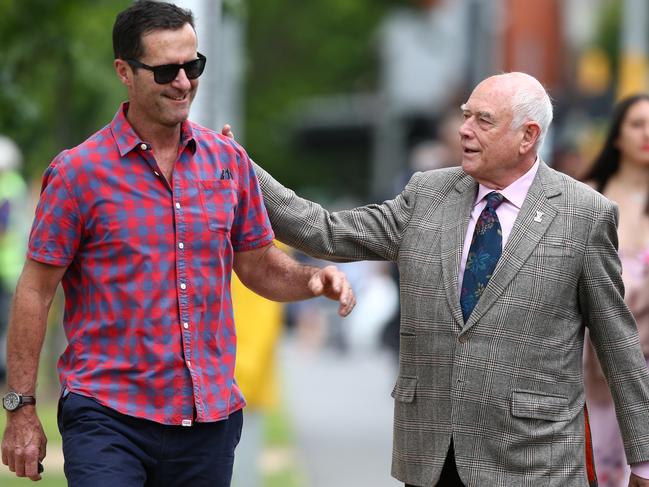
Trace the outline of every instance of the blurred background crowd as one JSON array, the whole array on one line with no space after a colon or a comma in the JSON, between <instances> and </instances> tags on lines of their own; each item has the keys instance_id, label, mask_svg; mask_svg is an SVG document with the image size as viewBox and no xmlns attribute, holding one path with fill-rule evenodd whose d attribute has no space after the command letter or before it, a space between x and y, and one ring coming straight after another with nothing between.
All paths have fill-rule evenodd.
<instances>
[{"instance_id":1,"label":"blurred background crowd","mask_svg":"<svg viewBox=\"0 0 649 487\"><path fill-rule=\"evenodd\" d=\"M459 164L462 156L457 131L461 120L459 107L479 80L501 71L524 71L540 79L554 100L555 119L541 156L551 166L589 184L621 204L621 246L636 314L646 322L645 268L649 263L649 218L646 211L649 186L649 100L634 102L619 114L617 131L611 139L614 104L632 94L648 92L649 2L642 0L181 0L174 2L195 11L200 50L209 59L190 118L216 130L227 121L251 156L283 183L333 209L383 200L398 194L412 172ZM390 477L391 399L398 343L398 274L390 264L365 262L343 265L357 293L358 305L351 317L340 321L333 305L321 299L281 307L255 298L237 282L233 283L240 352L237 359L237 376L248 399L245 428L235 478L235 486L327 487L399 485ZM0 336L4 335L11 293L18 277L43 170L60 150L77 144L110 120L125 94L112 69L111 30L115 15L129 0L0 0ZM58 389L54 363L63 345L60 310L53 312L41 367L40 394L55 401ZM600 485L621 485L625 460L613 455L600 473ZM61 481L53 430L45 482ZM606 154L606 161L618 160L604 177L593 168L608 138L614 153ZM608 398L588 398L606 410ZM591 388L596 391L597 368L593 367ZM22 482L0 476L0 483ZM631 138L628 146L618 142L627 135Z\"/></svg>"}]
</instances>

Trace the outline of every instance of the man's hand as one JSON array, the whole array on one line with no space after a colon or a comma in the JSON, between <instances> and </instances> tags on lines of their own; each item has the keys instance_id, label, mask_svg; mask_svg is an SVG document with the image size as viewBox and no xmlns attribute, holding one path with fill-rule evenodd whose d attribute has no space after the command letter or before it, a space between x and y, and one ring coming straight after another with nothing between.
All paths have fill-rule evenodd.
<instances>
[{"instance_id":1,"label":"man's hand","mask_svg":"<svg viewBox=\"0 0 649 487\"><path fill-rule=\"evenodd\" d=\"M27 477L34 481L40 480L41 476L38 469L38 465L45 457L47 440L34 406L25 406L15 411L7 414L7 421L2 442L2 462L19 477Z\"/></svg>"},{"instance_id":2,"label":"man's hand","mask_svg":"<svg viewBox=\"0 0 649 487\"><path fill-rule=\"evenodd\" d=\"M324 296L330 299L339 301L340 304L338 312L340 316L347 316L354 308L356 301L353 291L344 273L334 266L327 266L317 271L310 279L308 286L315 296Z\"/></svg>"},{"instance_id":3,"label":"man's hand","mask_svg":"<svg viewBox=\"0 0 649 487\"><path fill-rule=\"evenodd\" d=\"M221 134L234 140L234 135L229 124L225 124L223 125Z\"/></svg>"},{"instance_id":4,"label":"man's hand","mask_svg":"<svg viewBox=\"0 0 649 487\"><path fill-rule=\"evenodd\" d=\"M638 476L632 473L631 474L629 480L629 482L628 487L649 487L649 479L645 479Z\"/></svg>"}]
</instances>

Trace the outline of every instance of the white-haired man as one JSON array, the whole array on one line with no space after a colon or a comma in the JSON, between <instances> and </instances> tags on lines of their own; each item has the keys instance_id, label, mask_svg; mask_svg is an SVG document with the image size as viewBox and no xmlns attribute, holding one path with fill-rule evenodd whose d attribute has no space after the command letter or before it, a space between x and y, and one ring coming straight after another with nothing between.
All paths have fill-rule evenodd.
<instances>
[{"instance_id":1,"label":"white-haired man","mask_svg":"<svg viewBox=\"0 0 649 487\"><path fill-rule=\"evenodd\" d=\"M614 396L628 460L634 470L629 486L649 486L649 375L638 341L635 321L624 303L616 234L617 212L615 205L584 185L549 168L537 155L552 118L552 102L537 79L523 73L506 73L481 81L461 108L465 120L459 130L463 148L462 167L416 173L399 196L381 204L332 213L295 195L258 168L259 178L273 228L280 240L315 256L336 260L384 259L399 263L402 308L399 374L393 393L395 401L393 476L411 486L507 486L518 485L587 486L593 479L587 464L582 363L584 332L587 326Z\"/></svg>"}]
</instances>

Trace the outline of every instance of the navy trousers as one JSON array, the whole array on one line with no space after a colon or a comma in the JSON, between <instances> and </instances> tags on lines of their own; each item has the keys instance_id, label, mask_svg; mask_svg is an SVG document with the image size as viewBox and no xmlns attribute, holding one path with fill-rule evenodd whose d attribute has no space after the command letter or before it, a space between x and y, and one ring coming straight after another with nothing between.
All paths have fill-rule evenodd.
<instances>
[{"instance_id":1,"label":"navy trousers","mask_svg":"<svg viewBox=\"0 0 649 487\"><path fill-rule=\"evenodd\" d=\"M58 425L63 439L64 469L70 487L157 487L190 486L230 487L235 449L240 439L243 417L241 410L231 414L227 420L210 423L195 423L190 427L164 425L150 421L121 414L85 396L70 393L59 401Z\"/></svg>"}]
</instances>

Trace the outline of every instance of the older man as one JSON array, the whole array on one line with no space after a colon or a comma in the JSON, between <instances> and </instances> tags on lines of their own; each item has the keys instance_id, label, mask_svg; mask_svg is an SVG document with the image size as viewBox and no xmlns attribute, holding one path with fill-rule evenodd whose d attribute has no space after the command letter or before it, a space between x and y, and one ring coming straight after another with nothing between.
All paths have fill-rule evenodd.
<instances>
[{"instance_id":1,"label":"older man","mask_svg":"<svg viewBox=\"0 0 649 487\"><path fill-rule=\"evenodd\" d=\"M463 149L462 167L416 173L399 196L383 203L334 213L298 197L258 169L260 182L273 227L279 239L312 255L335 260L378 259L399 263L402 307L399 374L393 394L395 401L393 476L411 486L496 486L529 485L588 486L585 457L584 398L582 363L584 331L588 328L612 390L630 464L634 472L629 485L648 486L649 434L649 374L639 346L635 321L624 303L616 234L617 212L615 205L582 184L549 168L537 155L552 119L552 106L546 91L536 79L523 73L509 73L484 79L461 108L464 118L460 131Z\"/></svg>"}]
</instances>

